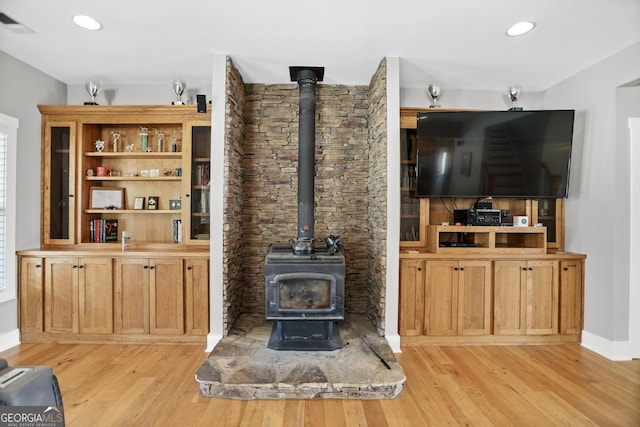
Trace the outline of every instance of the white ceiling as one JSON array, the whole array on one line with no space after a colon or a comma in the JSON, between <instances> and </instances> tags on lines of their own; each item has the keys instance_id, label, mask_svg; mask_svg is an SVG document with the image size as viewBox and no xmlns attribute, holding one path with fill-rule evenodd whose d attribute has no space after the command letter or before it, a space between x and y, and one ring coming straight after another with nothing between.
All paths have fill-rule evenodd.
<instances>
[{"instance_id":1,"label":"white ceiling","mask_svg":"<svg viewBox=\"0 0 640 427\"><path fill-rule=\"evenodd\" d=\"M168 85L176 77L186 79L191 86L211 83L212 53L229 55L247 83L289 83L289 65L324 66L326 84L368 84L381 59L386 56L400 57L400 86L404 88L424 88L434 80L451 89L504 90L507 86L517 84L530 91L543 90L625 48L640 41L640 0L324 0L315 2L287 0L181 0L118 0L102 1L0 0L0 11L29 28L32 32L20 32L0 23L0 50L68 84L82 84L89 79L101 79L105 84ZM104 24L102 31L92 32L79 28L71 21L74 14L89 14ZM521 20L533 20L537 25L533 32L517 38L505 36L507 26Z\"/></svg>"}]
</instances>

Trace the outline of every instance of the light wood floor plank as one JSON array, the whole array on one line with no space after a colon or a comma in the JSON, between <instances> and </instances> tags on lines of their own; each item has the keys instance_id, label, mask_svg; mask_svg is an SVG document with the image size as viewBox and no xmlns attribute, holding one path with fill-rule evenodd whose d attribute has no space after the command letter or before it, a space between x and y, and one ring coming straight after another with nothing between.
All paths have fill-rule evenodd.
<instances>
[{"instance_id":1,"label":"light wood floor plank","mask_svg":"<svg viewBox=\"0 0 640 427\"><path fill-rule=\"evenodd\" d=\"M61 384L67 425L100 426L293 426L359 426L370 427L457 426L461 425L482 426L640 426L640 361L612 362L577 345L523 346L405 346L397 357L408 377L403 392L395 400L278 400L244 401L203 397L193 376L207 356L200 345L63 344L30 342L0 353L12 365L51 365Z\"/></svg>"}]
</instances>

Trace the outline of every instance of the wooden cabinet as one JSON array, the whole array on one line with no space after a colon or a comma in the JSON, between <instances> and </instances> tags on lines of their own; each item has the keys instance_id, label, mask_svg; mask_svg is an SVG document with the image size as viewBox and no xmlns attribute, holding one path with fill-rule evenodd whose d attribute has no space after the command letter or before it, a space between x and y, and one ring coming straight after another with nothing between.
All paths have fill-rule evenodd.
<instances>
[{"instance_id":1,"label":"wooden cabinet","mask_svg":"<svg viewBox=\"0 0 640 427\"><path fill-rule=\"evenodd\" d=\"M425 304L425 315L423 331L425 335L455 335L457 330L458 263L457 261L442 260L444 261L426 261L424 298Z\"/></svg>"},{"instance_id":2,"label":"wooden cabinet","mask_svg":"<svg viewBox=\"0 0 640 427\"><path fill-rule=\"evenodd\" d=\"M516 335L520 334L535 335L549 335L558 333L559 289L558 261L538 260L540 261L495 261L495 267L494 286L495 290L494 305L494 333L498 335Z\"/></svg>"},{"instance_id":3,"label":"wooden cabinet","mask_svg":"<svg viewBox=\"0 0 640 427\"><path fill-rule=\"evenodd\" d=\"M105 245L91 230L96 221L117 221L117 230L110 245L119 246L121 231L128 231L131 237L129 244L134 249L171 248L178 246L208 246L209 234L209 176L211 133L210 113L197 113L195 106L39 106L43 123L42 204L42 247L62 245ZM108 197L104 194L116 194L116 198Z\"/></svg>"},{"instance_id":4,"label":"wooden cabinet","mask_svg":"<svg viewBox=\"0 0 640 427\"><path fill-rule=\"evenodd\" d=\"M584 262L580 260L569 260L560 262L560 286L559 305L560 309L559 330L559 334L581 334L583 326L583 309L584 301L583 278Z\"/></svg>"},{"instance_id":5,"label":"wooden cabinet","mask_svg":"<svg viewBox=\"0 0 640 427\"><path fill-rule=\"evenodd\" d=\"M183 263L182 259L161 258L163 259L151 259L149 263L149 284L150 295L149 299L150 317L150 332L153 334L184 334L184 292Z\"/></svg>"},{"instance_id":6,"label":"wooden cabinet","mask_svg":"<svg viewBox=\"0 0 640 427\"><path fill-rule=\"evenodd\" d=\"M527 311L526 334L531 335L549 335L558 333L559 297L559 286L558 261L528 261L526 266L527 300Z\"/></svg>"},{"instance_id":7,"label":"wooden cabinet","mask_svg":"<svg viewBox=\"0 0 640 427\"><path fill-rule=\"evenodd\" d=\"M114 269L114 287L115 291L114 312L114 323L115 333L124 334L148 334L150 330L149 327L149 280L148 267L148 259L126 258L115 260Z\"/></svg>"},{"instance_id":8,"label":"wooden cabinet","mask_svg":"<svg viewBox=\"0 0 640 427\"><path fill-rule=\"evenodd\" d=\"M85 334L113 334L113 276L112 259L108 257L86 257L78 260L78 272L79 282L78 286L79 322L79 332Z\"/></svg>"},{"instance_id":9,"label":"wooden cabinet","mask_svg":"<svg viewBox=\"0 0 640 427\"><path fill-rule=\"evenodd\" d=\"M491 261L473 260L459 262L458 273L459 278L458 283L458 335L487 335L491 333L491 325L492 265Z\"/></svg>"},{"instance_id":10,"label":"wooden cabinet","mask_svg":"<svg viewBox=\"0 0 640 427\"><path fill-rule=\"evenodd\" d=\"M20 324L23 340L67 340L200 342L208 332L208 253L210 229L211 112L199 113L195 105L117 106L41 106L42 126L41 201L41 244L39 250L19 251ZM102 228L114 231L108 240L101 232ZM127 231L130 237L124 246L122 242L122 231Z\"/></svg>"},{"instance_id":11,"label":"wooden cabinet","mask_svg":"<svg viewBox=\"0 0 640 427\"><path fill-rule=\"evenodd\" d=\"M209 330L209 264L208 260L202 259L189 259L185 261L185 332L189 335L206 335Z\"/></svg>"},{"instance_id":12,"label":"wooden cabinet","mask_svg":"<svg viewBox=\"0 0 640 427\"><path fill-rule=\"evenodd\" d=\"M432 336L482 335L491 334L491 261L475 261L439 260L435 261L413 260L402 260L401 267L400 299L401 303L399 329L401 336L417 336L421 335Z\"/></svg>"},{"instance_id":13,"label":"wooden cabinet","mask_svg":"<svg viewBox=\"0 0 640 427\"><path fill-rule=\"evenodd\" d=\"M425 294L425 335L484 335L490 333L491 283L491 262L483 261L468 261L442 260L442 261L426 261Z\"/></svg>"},{"instance_id":14,"label":"wooden cabinet","mask_svg":"<svg viewBox=\"0 0 640 427\"><path fill-rule=\"evenodd\" d=\"M43 121L42 176L47 178L42 181L41 214L41 243L45 245L66 244L71 244L75 242L76 177L76 163L75 159L76 147L76 133L77 123L67 118L62 118Z\"/></svg>"},{"instance_id":15,"label":"wooden cabinet","mask_svg":"<svg viewBox=\"0 0 640 427\"><path fill-rule=\"evenodd\" d=\"M45 332L74 334L79 333L112 333L112 275L111 258L97 257L76 258L70 257L52 257L45 259L45 282L44 306Z\"/></svg>"},{"instance_id":16,"label":"wooden cabinet","mask_svg":"<svg viewBox=\"0 0 640 427\"><path fill-rule=\"evenodd\" d=\"M190 186L182 192L189 195L186 200L189 204L187 208L189 213L186 217L187 222L184 226L185 234L185 242L191 245L208 245L210 238L210 179L211 127L209 123L201 122L188 122L187 127L187 134L191 137L186 147L185 157L189 159L190 171L190 179L184 181Z\"/></svg>"},{"instance_id":17,"label":"wooden cabinet","mask_svg":"<svg viewBox=\"0 0 640 427\"><path fill-rule=\"evenodd\" d=\"M424 306L425 268L426 260L400 260L400 279L399 293L400 297L399 324L399 334L402 336L418 336L423 335L424 321Z\"/></svg>"},{"instance_id":18,"label":"wooden cabinet","mask_svg":"<svg viewBox=\"0 0 640 427\"><path fill-rule=\"evenodd\" d=\"M19 251L19 299L21 339L26 342L54 340L60 342L94 341L133 342L202 342L209 331L209 262L206 256L195 256L185 252L177 252L176 256L136 257L118 252L104 251L104 256L90 255L96 251L38 251Z\"/></svg>"},{"instance_id":19,"label":"wooden cabinet","mask_svg":"<svg viewBox=\"0 0 640 427\"><path fill-rule=\"evenodd\" d=\"M115 332L121 334L184 334L183 285L182 259L166 258L147 259L131 258L122 258L115 261L115 291L116 295L115 310Z\"/></svg>"},{"instance_id":20,"label":"wooden cabinet","mask_svg":"<svg viewBox=\"0 0 640 427\"><path fill-rule=\"evenodd\" d=\"M21 331L29 333L41 333L44 329L44 259L40 257L21 257L19 264L19 277L20 327Z\"/></svg>"},{"instance_id":21,"label":"wooden cabinet","mask_svg":"<svg viewBox=\"0 0 640 427\"><path fill-rule=\"evenodd\" d=\"M526 261L496 261L494 271L494 334L499 335L515 335L524 334L526 330L527 289L526 270Z\"/></svg>"},{"instance_id":22,"label":"wooden cabinet","mask_svg":"<svg viewBox=\"0 0 640 427\"><path fill-rule=\"evenodd\" d=\"M528 259L522 254L518 260L474 255L474 259L463 255L460 260L429 253L402 253L400 263L400 295L399 332L405 344L490 343L552 343L580 341L583 321L584 256L577 254L547 254Z\"/></svg>"},{"instance_id":23,"label":"wooden cabinet","mask_svg":"<svg viewBox=\"0 0 640 427\"><path fill-rule=\"evenodd\" d=\"M400 141L401 165L401 183L400 194L401 198L400 239L404 246L423 246L426 241L426 224L421 218L421 212L424 211L423 200L415 196L416 175L416 128L412 129L402 129Z\"/></svg>"}]
</instances>

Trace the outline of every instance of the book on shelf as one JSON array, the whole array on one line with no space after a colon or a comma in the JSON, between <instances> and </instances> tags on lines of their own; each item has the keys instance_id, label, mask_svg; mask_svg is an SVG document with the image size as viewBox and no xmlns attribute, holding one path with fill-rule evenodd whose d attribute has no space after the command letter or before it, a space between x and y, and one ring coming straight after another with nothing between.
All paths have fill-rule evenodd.
<instances>
[{"instance_id":1,"label":"book on shelf","mask_svg":"<svg viewBox=\"0 0 640 427\"><path fill-rule=\"evenodd\" d=\"M89 228L90 232L90 243L99 243L118 242L118 219L96 219L90 220Z\"/></svg>"},{"instance_id":2,"label":"book on shelf","mask_svg":"<svg viewBox=\"0 0 640 427\"><path fill-rule=\"evenodd\" d=\"M194 169L194 181L195 185L208 185L210 178L210 164L198 164Z\"/></svg>"},{"instance_id":3,"label":"book on shelf","mask_svg":"<svg viewBox=\"0 0 640 427\"><path fill-rule=\"evenodd\" d=\"M182 241L182 224L180 219L174 219L173 222L173 242L176 243L181 243Z\"/></svg>"}]
</instances>

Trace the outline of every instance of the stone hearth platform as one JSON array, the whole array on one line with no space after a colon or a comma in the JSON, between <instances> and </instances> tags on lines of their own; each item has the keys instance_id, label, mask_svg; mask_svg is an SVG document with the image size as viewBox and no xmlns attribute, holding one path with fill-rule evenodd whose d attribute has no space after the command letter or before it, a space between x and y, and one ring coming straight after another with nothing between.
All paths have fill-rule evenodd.
<instances>
[{"instance_id":1,"label":"stone hearth platform","mask_svg":"<svg viewBox=\"0 0 640 427\"><path fill-rule=\"evenodd\" d=\"M283 351L271 350L267 346L273 322L267 322L262 315L242 315L238 320L227 337L223 338L215 347L196 375L200 390L206 396L249 400L254 399L300 399L323 398L348 399L392 399L399 395L406 379L403 369L397 361L386 339L377 335L372 324L365 316L347 315L345 320L338 322L343 348L332 351ZM392 369L387 369L372 351L365 346L359 335L364 336L371 346L386 360Z\"/></svg>"}]
</instances>

